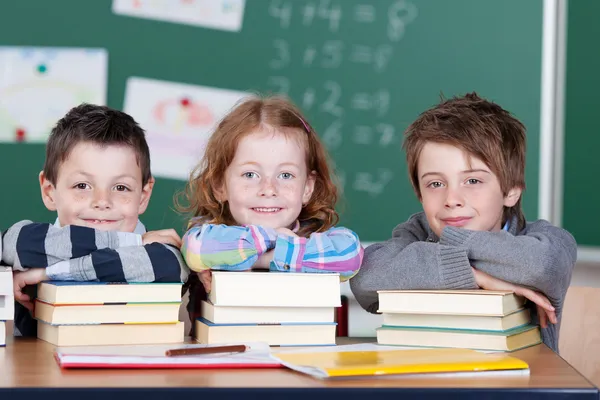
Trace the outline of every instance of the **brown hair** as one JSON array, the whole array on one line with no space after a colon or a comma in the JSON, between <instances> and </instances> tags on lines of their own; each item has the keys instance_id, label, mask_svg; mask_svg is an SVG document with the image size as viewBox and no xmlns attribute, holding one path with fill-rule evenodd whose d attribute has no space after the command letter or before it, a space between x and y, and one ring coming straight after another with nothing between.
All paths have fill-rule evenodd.
<instances>
[{"instance_id":1,"label":"brown hair","mask_svg":"<svg viewBox=\"0 0 600 400\"><path fill-rule=\"evenodd\" d=\"M483 161L498 178L502 192L506 196L511 189L517 187L525 191L525 182L526 130L523 124L508 112L493 102L483 99L474 92L463 96L441 101L438 105L422 113L405 131L405 139L403 144L406 154L409 177L417 196L421 198L418 177L418 162L421 151L427 142L445 143L463 149L466 153ZM523 228L525 221L521 206L521 197L513 207L504 207L503 222L517 217L519 230Z\"/></svg>"},{"instance_id":2,"label":"brown hair","mask_svg":"<svg viewBox=\"0 0 600 400\"><path fill-rule=\"evenodd\" d=\"M43 170L45 176L52 184L56 184L60 165L67 159L72 149L80 142L89 142L103 146L114 145L126 146L132 148L136 154L137 162L141 169L143 186L151 179L149 149L145 137L144 131L131 116L123 112L103 106L84 103L69 110L65 116L59 120L51 132L46 147L46 157Z\"/></svg>"},{"instance_id":3,"label":"brown hair","mask_svg":"<svg viewBox=\"0 0 600 400\"><path fill-rule=\"evenodd\" d=\"M203 159L192 172L184 192L176 197L175 202L180 211L194 214L189 226L200 223L210 223L232 225L237 224L230 212L227 204L221 204L216 197L216 191L224 182L226 170L233 160L239 141L245 136L261 128L268 128L284 134L303 135L306 139L306 159L308 174L313 173L315 177L315 187L309 202L304 206L298 218L300 225L299 235L306 236L313 232L324 231L337 223L338 215L335 210L338 194L330 172L327 153L317 134L298 109L290 100L281 96L256 97L248 98L239 103L219 124L207 143ZM188 206L182 206L178 198L183 194Z\"/></svg>"}]
</instances>

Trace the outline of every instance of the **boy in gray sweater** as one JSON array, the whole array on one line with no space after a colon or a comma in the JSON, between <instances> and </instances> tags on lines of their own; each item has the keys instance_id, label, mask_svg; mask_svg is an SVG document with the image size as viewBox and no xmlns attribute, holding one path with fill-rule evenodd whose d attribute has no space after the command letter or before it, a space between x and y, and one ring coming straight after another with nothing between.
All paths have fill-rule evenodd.
<instances>
[{"instance_id":1,"label":"boy in gray sweater","mask_svg":"<svg viewBox=\"0 0 600 400\"><path fill-rule=\"evenodd\" d=\"M390 240L366 247L361 271L349 283L358 303L369 312L376 313L378 308L377 290L398 289L466 289L511 290L529 299L534 323L540 323L543 342L558 352L558 335L563 304L576 260L577 246L572 234L543 220L526 223L521 207L521 196L525 186L524 176L526 139L524 125L499 106L472 93L445 101L421 114L405 133L404 146L410 178L414 189L423 207L423 212L414 215L394 229Z\"/></svg>"}]
</instances>

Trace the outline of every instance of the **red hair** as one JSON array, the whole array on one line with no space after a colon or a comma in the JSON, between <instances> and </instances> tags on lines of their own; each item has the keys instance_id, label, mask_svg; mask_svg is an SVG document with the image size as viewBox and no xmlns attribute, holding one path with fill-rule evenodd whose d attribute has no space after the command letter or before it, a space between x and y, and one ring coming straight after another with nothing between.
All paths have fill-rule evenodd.
<instances>
[{"instance_id":1,"label":"red hair","mask_svg":"<svg viewBox=\"0 0 600 400\"><path fill-rule=\"evenodd\" d=\"M339 218L335 208L338 196L337 189L332 179L326 150L316 133L298 109L289 99L279 96L251 97L241 102L222 120L208 141L203 159L192 172L183 194L188 205L183 206L176 200L179 210L193 215L190 226L202 223L237 225L230 212L227 203L221 204L217 198L217 191L225 179L225 173L234 158L238 144L243 137L257 130L266 128L287 135L301 135L301 141L305 143L307 171L315 176L315 187L309 202L304 206L298 218L300 225L299 235L306 236L313 232L325 231L336 224Z\"/></svg>"}]
</instances>

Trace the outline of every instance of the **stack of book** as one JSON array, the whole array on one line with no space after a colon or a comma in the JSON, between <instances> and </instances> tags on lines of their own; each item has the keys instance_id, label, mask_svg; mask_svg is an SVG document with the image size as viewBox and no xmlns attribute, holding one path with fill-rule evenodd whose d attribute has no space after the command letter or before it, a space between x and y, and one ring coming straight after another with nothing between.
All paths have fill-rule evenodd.
<instances>
[{"instance_id":1,"label":"stack of book","mask_svg":"<svg viewBox=\"0 0 600 400\"><path fill-rule=\"evenodd\" d=\"M14 320L14 300L13 287L12 268L4 266L0 266L0 346L6 346L6 321Z\"/></svg>"},{"instance_id":2,"label":"stack of book","mask_svg":"<svg viewBox=\"0 0 600 400\"><path fill-rule=\"evenodd\" d=\"M201 343L209 344L239 342L265 342L272 346L335 345L336 325L334 321L335 309L341 305L340 279L338 273L307 274L303 273L251 272L235 272L213 271L211 291L202 306L202 317L195 321L196 340Z\"/></svg>"},{"instance_id":3,"label":"stack of book","mask_svg":"<svg viewBox=\"0 0 600 400\"><path fill-rule=\"evenodd\" d=\"M462 348L497 351L513 351L541 343L540 327L531 323L531 317L529 311L525 306L526 299L508 291L462 290L429 291L423 290L387 290L378 292L379 302L379 310L383 315L383 326L377 329L377 340L379 344L409 346Z\"/></svg>"},{"instance_id":4,"label":"stack of book","mask_svg":"<svg viewBox=\"0 0 600 400\"><path fill-rule=\"evenodd\" d=\"M184 342L184 323L179 321L179 309L181 302L182 283L116 283L46 281L38 285L34 315L38 322L38 338L59 346L152 344Z\"/></svg>"}]
</instances>

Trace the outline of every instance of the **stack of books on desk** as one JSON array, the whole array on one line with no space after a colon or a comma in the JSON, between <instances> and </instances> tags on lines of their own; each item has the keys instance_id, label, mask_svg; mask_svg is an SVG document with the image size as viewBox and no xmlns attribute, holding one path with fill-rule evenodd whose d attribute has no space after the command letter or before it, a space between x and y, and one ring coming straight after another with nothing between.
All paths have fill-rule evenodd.
<instances>
[{"instance_id":1,"label":"stack of books on desk","mask_svg":"<svg viewBox=\"0 0 600 400\"><path fill-rule=\"evenodd\" d=\"M0 346L6 346L6 321L14 320L14 300L13 287L12 268L5 266L0 266Z\"/></svg>"},{"instance_id":2,"label":"stack of books on desk","mask_svg":"<svg viewBox=\"0 0 600 400\"><path fill-rule=\"evenodd\" d=\"M207 301L202 304L202 318L195 321L196 340L201 343L209 344L229 342L265 342L273 346L335 345L336 327L334 320L335 308L341 305L340 279L337 273L308 274L304 273L252 272L234 272L212 271L212 286Z\"/></svg>"},{"instance_id":3,"label":"stack of books on desk","mask_svg":"<svg viewBox=\"0 0 600 400\"><path fill-rule=\"evenodd\" d=\"M48 281L39 283L34 315L38 322L38 338L59 346L155 344L166 343L179 343L184 341L184 323L179 321L179 309L181 302L182 283L117 283Z\"/></svg>"},{"instance_id":4,"label":"stack of books on desk","mask_svg":"<svg viewBox=\"0 0 600 400\"><path fill-rule=\"evenodd\" d=\"M525 299L507 291L467 290L445 290L437 291L415 290L387 290L378 292L379 302L379 312L383 313L383 326L377 329L377 340L379 344L408 346L464 348L479 350L504 351L513 351L541 343L540 327L532 324L529 311L525 306Z\"/></svg>"}]
</instances>

